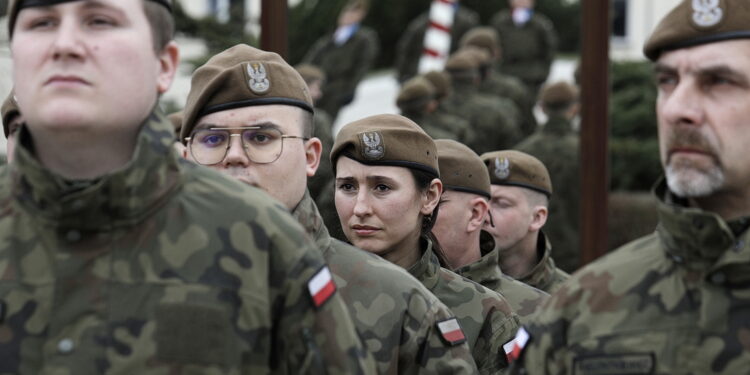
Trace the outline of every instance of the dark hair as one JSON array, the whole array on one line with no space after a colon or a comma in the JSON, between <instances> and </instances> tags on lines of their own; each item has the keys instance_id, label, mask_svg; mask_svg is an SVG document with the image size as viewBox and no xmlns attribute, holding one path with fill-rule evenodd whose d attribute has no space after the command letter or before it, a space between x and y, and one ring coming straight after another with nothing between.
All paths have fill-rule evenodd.
<instances>
[{"instance_id":1,"label":"dark hair","mask_svg":"<svg viewBox=\"0 0 750 375\"><path fill-rule=\"evenodd\" d=\"M143 3L143 9L146 17L150 25L154 50L156 54L159 54L170 41L174 39L175 25L174 18L169 10L164 6L152 1L145 0Z\"/></svg>"},{"instance_id":2,"label":"dark hair","mask_svg":"<svg viewBox=\"0 0 750 375\"><path fill-rule=\"evenodd\" d=\"M432 248L438 259L441 266L450 269L447 259L441 245L436 237L432 232L432 229L437 218L439 210L439 203L430 215L423 217L421 228L421 237L432 242ZM433 174L428 173L424 171L408 168L413 177L418 191L422 193L426 192L430 187L432 180L436 178Z\"/></svg>"}]
</instances>

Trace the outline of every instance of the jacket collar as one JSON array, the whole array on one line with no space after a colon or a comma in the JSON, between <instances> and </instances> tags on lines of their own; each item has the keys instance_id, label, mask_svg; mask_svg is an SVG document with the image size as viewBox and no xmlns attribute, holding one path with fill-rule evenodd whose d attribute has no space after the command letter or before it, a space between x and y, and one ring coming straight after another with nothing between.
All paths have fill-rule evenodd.
<instances>
[{"instance_id":1,"label":"jacket collar","mask_svg":"<svg viewBox=\"0 0 750 375\"><path fill-rule=\"evenodd\" d=\"M471 275L470 279L485 286L487 282L497 282L502 279L503 274L499 266L499 253L495 246L494 239L486 232L482 232L481 248L483 256L477 261L471 264L465 266L455 271L459 275Z\"/></svg>"},{"instance_id":2,"label":"jacket collar","mask_svg":"<svg viewBox=\"0 0 750 375\"><path fill-rule=\"evenodd\" d=\"M542 132L547 134L560 135L564 135L572 133L572 126L570 121L561 116L554 116L550 117L546 124L542 128Z\"/></svg>"},{"instance_id":3,"label":"jacket collar","mask_svg":"<svg viewBox=\"0 0 750 375\"><path fill-rule=\"evenodd\" d=\"M537 246L537 252L539 261L528 274L518 279L520 281L543 290L549 290L550 285L554 279L555 266L554 261L551 257L551 245L548 239L544 233L541 230L538 235Z\"/></svg>"},{"instance_id":4,"label":"jacket collar","mask_svg":"<svg viewBox=\"0 0 750 375\"><path fill-rule=\"evenodd\" d=\"M430 291L438 284L438 272L440 267L438 259L432 250L432 242L428 239L424 239L419 242L424 250L423 250L421 258L413 265L408 270L408 272L423 283Z\"/></svg>"},{"instance_id":5,"label":"jacket collar","mask_svg":"<svg viewBox=\"0 0 750 375\"><path fill-rule=\"evenodd\" d=\"M10 167L11 189L13 197L17 200L36 217L71 228L89 230L109 229L121 225L133 225L158 208L168 195L178 187L180 180L177 153L173 150L174 134L170 122L157 110L142 124L132 158L124 167L93 180L79 181L69 181L50 171L39 163L27 145L32 144L31 135L26 128L21 129L15 161Z\"/></svg>"},{"instance_id":6,"label":"jacket collar","mask_svg":"<svg viewBox=\"0 0 750 375\"><path fill-rule=\"evenodd\" d=\"M293 210L292 214L303 227L306 233L314 239L318 248L325 254L329 249L331 242L331 238L317 207L308 190L306 190L303 198Z\"/></svg>"}]
</instances>

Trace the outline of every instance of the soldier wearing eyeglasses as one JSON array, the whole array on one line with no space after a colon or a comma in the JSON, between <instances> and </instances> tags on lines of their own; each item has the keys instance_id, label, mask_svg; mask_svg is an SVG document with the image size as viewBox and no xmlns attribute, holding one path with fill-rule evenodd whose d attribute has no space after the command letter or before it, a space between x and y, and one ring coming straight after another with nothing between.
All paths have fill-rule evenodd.
<instances>
[{"instance_id":1,"label":"soldier wearing eyeglasses","mask_svg":"<svg viewBox=\"0 0 750 375\"><path fill-rule=\"evenodd\" d=\"M319 139L311 136L313 129L313 108L307 85L299 74L278 55L240 44L216 55L194 73L181 134L187 146L184 157L222 172L246 183L263 189L286 206L314 239L329 265L341 295L345 299L360 336L377 363L378 373L389 374L440 373L463 374L477 372L476 366L466 343L451 341L442 334L438 324L453 318L452 313L416 279L403 270L378 257L331 238L315 203L306 187L307 178L315 174L320 162L322 145Z\"/></svg>"}]
</instances>

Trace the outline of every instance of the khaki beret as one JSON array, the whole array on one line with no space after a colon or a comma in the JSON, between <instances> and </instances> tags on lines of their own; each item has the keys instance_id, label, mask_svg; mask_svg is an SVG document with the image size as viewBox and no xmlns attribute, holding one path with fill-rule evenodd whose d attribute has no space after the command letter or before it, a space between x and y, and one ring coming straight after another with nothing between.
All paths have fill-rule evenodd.
<instances>
[{"instance_id":1,"label":"khaki beret","mask_svg":"<svg viewBox=\"0 0 750 375\"><path fill-rule=\"evenodd\" d=\"M8 35L12 37L15 23L17 16L21 9L32 7L46 6L55 5L61 3L69 2L78 0L10 0L8 8ZM150 0L166 7L171 13L172 9L172 0Z\"/></svg>"},{"instance_id":2,"label":"khaki beret","mask_svg":"<svg viewBox=\"0 0 750 375\"><path fill-rule=\"evenodd\" d=\"M536 191L544 194L549 198L552 194L553 190L549 174L547 169L541 161L530 155L519 151L511 150L504 150L482 154L481 158L486 166L491 183L495 185L506 185L522 187Z\"/></svg>"},{"instance_id":3,"label":"khaki beret","mask_svg":"<svg viewBox=\"0 0 750 375\"><path fill-rule=\"evenodd\" d=\"M491 197L490 181L485 165L482 160L475 152L465 145L453 140L441 139L435 141L437 149L439 162L439 168L441 179L446 189L480 195L489 198Z\"/></svg>"},{"instance_id":4,"label":"khaki beret","mask_svg":"<svg viewBox=\"0 0 750 375\"><path fill-rule=\"evenodd\" d=\"M471 51L463 50L459 50L451 55L448 59L445 66L445 70L449 72L457 72L468 71L478 69L480 64L476 57Z\"/></svg>"},{"instance_id":5,"label":"khaki beret","mask_svg":"<svg viewBox=\"0 0 750 375\"><path fill-rule=\"evenodd\" d=\"M662 52L704 44L734 39L750 38L750 1L744 0L726 0L702 1L684 0L661 20L645 44L643 52L651 60L657 60Z\"/></svg>"},{"instance_id":6,"label":"khaki beret","mask_svg":"<svg viewBox=\"0 0 750 375\"><path fill-rule=\"evenodd\" d=\"M432 84L435 90L436 99L440 100L446 97L450 94L452 86L450 74L442 71L431 71L421 75L426 79Z\"/></svg>"},{"instance_id":7,"label":"khaki beret","mask_svg":"<svg viewBox=\"0 0 750 375\"><path fill-rule=\"evenodd\" d=\"M423 102L435 98L435 89L431 82L425 78L420 76L417 76L405 82L398 93L396 103L399 107L417 102Z\"/></svg>"},{"instance_id":8,"label":"khaki beret","mask_svg":"<svg viewBox=\"0 0 750 375\"><path fill-rule=\"evenodd\" d=\"M295 68L305 81L309 83L315 81L324 81L326 78L325 72L323 72L320 68L316 66L311 64L307 64L303 63L295 66Z\"/></svg>"},{"instance_id":9,"label":"khaki beret","mask_svg":"<svg viewBox=\"0 0 750 375\"><path fill-rule=\"evenodd\" d=\"M20 110L16 101L14 91L12 90L4 101L0 110L2 114L2 120L4 133L7 139L10 131L9 127L11 122L15 117L20 115Z\"/></svg>"},{"instance_id":10,"label":"khaki beret","mask_svg":"<svg viewBox=\"0 0 750 375\"><path fill-rule=\"evenodd\" d=\"M423 171L439 178L438 157L435 142L420 126L403 116L390 114L382 114L365 118L346 125L339 131L331 151L330 157L335 173L336 162L340 156L346 156L363 164L370 165L397 166Z\"/></svg>"},{"instance_id":11,"label":"khaki beret","mask_svg":"<svg viewBox=\"0 0 750 375\"><path fill-rule=\"evenodd\" d=\"M178 111L167 116L170 121L175 129L175 133L179 136L181 128L182 128L183 116L183 111Z\"/></svg>"},{"instance_id":12,"label":"khaki beret","mask_svg":"<svg viewBox=\"0 0 750 375\"><path fill-rule=\"evenodd\" d=\"M481 48L474 46L467 46L460 48L459 52L465 52L474 58L478 66L482 67L490 64L492 59L492 58L489 52Z\"/></svg>"},{"instance_id":13,"label":"khaki beret","mask_svg":"<svg viewBox=\"0 0 750 375\"><path fill-rule=\"evenodd\" d=\"M221 111L257 105L285 105L298 107L313 113L313 104L307 85L298 72L276 53L268 52L247 45L241 44L230 48L214 56L193 73L190 90L184 112L183 127L179 138L183 140L191 134L197 120L202 116Z\"/></svg>"},{"instance_id":14,"label":"khaki beret","mask_svg":"<svg viewBox=\"0 0 750 375\"><path fill-rule=\"evenodd\" d=\"M543 106L554 107L565 106L578 100L579 96L579 90L573 85L564 81L560 81L555 83L547 85L543 88L540 94L540 101Z\"/></svg>"},{"instance_id":15,"label":"khaki beret","mask_svg":"<svg viewBox=\"0 0 750 375\"><path fill-rule=\"evenodd\" d=\"M492 56L498 52L499 48L499 37L497 31L491 27L483 26L479 26L471 29L462 37L459 44L461 47L472 46L484 49L486 51Z\"/></svg>"}]
</instances>

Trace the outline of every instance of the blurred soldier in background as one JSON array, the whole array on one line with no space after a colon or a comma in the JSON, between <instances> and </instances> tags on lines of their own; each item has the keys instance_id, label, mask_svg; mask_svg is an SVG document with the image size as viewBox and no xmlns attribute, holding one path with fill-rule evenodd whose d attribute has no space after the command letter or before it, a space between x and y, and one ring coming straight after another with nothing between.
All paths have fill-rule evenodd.
<instances>
[{"instance_id":1,"label":"blurred soldier in background","mask_svg":"<svg viewBox=\"0 0 750 375\"><path fill-rule=\"evenodd\" d=\"M555 197L550 202L548 223L544 229L555 249L555 258L559 267L568 272L574 272L580 264L579 225L580 183L579 137L572 127L572 121L577 117L579 109L579 96L577 87L565 82L558 82L543 88L540 97L540 106L549 119L537 132L513 148L529 154L539 159L546 167L550 174L555 191Z\"/></svg>"},{"instance_id":2,"label":"blurred soldier in background","mask_svg":"<svg viewBox=\"0 0 750 375\"><path fill-rule=\"evenodd\" d=\"M302 61L316 66L323 70L326 80L322 90L322 96L317 106L323 108L330 116L333 123L337 117L340 109L353 101L357 86L373 65L379 51L379 42L376 32L372 29L361 24L369 11L369 0L350 0L343 8L338 19L338 26L333 34L322 37L313 45Z\"/></svg>"},{"instance_id":3,"label":"blurred soldier in background","mask_svg":"<svg viewBox=\"0 0 750 375\"><path fill-rule=\"evenodd\" d=\"M429 16L431 12L428 10L410 22L406 29L403 33L396 46L396 56L395 67L397 80L402 83L411 78L419 74L418 69L420 60L424 50L424 40L426 31L430 22ZM455 4L456 9L452 27L451 28L451 53L458 49L460 38L469 30L479 24L479 15L474 11L462 5L457 1Z\"/></svg>"},{"instance_id":4,"label":"blurred soldier in background","mask_svg":"<svg viewBox=\"0 0 750 375\"><path fill-rule=\"evenodd\" d=\"M490 25L497 30L503 50L503 58L495 65L500 72L519 78L527 85L531 98L535 99L539 89L548 77L557 47L557 40L552 23L548 18L534 11L535 0L509 0L510 9L501 11L491 18Z\"/></svg>"}]
</instances>

